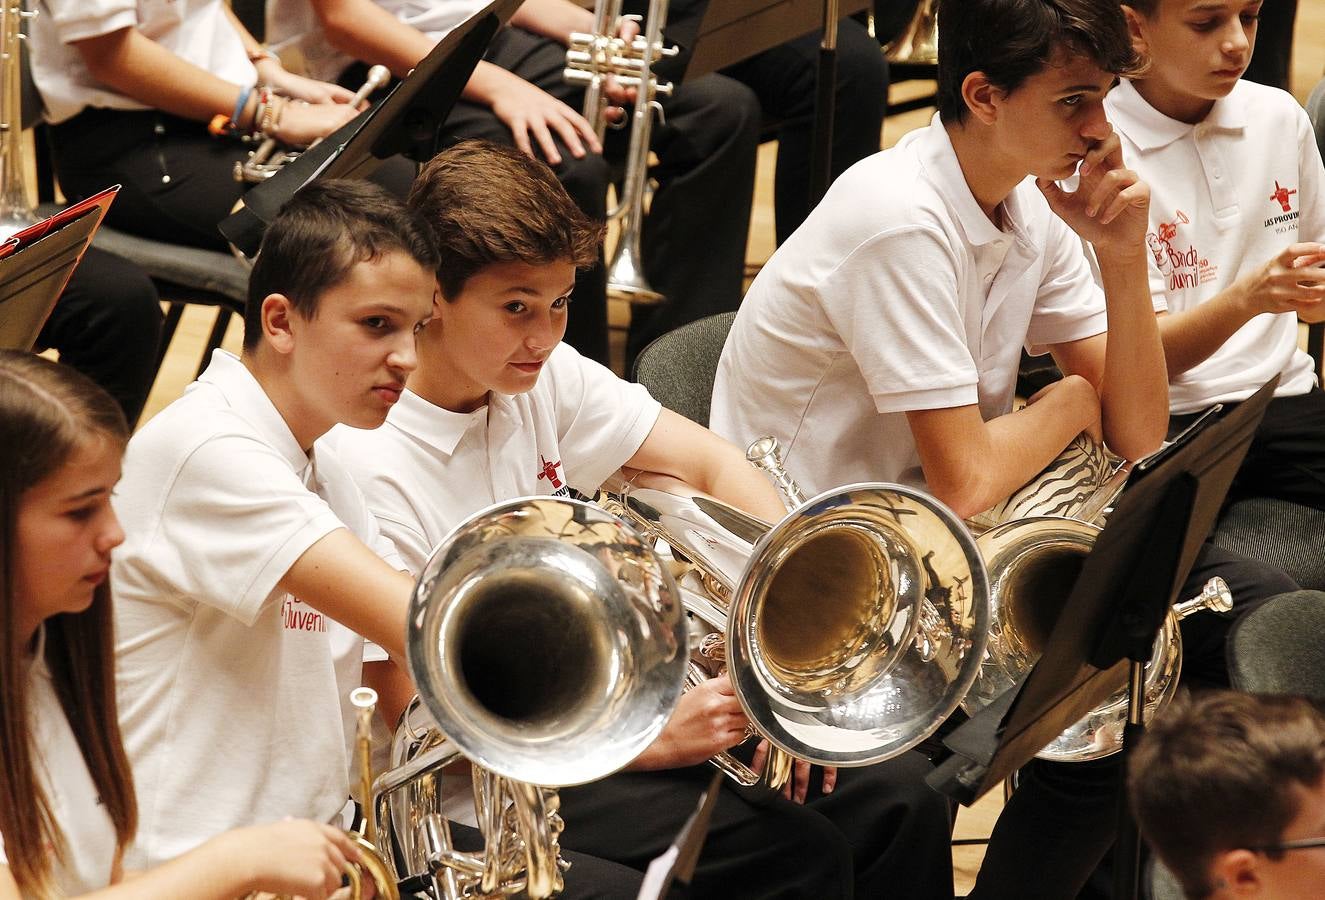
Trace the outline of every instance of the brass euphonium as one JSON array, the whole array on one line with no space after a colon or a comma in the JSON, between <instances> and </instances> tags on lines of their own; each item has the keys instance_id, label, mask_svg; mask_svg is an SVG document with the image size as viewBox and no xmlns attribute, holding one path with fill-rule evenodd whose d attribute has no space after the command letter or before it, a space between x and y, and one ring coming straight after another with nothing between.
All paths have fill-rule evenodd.
<instances>
[{"instance_id":1,"label":"brass euphonium","mask_svg":"<svg viewBox=\"0 0 1325 900\"><path fill-rule=\"evenodd\" d=\"M609 105L605 90L608 77L624 88L635 87L637 95L630 123L631 133L618 204L608 212L608 221L619 220L619 235L607 269L608 296L641 305L662 303L664 296L649 285L644 275L640 242L648 174L648 161L652 124L655 113L661 120L662 108L656 97L671 95L672 84L657 79L651 68L660 59L677 55L677 49L662 46L662 29L667 16L668 0L650 0L642 37L627 41L617 36L621 25L622 0L598 0L595 9L594 34L572 33L566 58L565 81L585 87L584 117L589 120L601 143L605 133Z\"/></svg>"},{"instance_id":2,"label":"brass euphonium","mask_svg":"<svg viewBox=\"0 0 1325 900\"><path fill-rule=\"evenodd\" d=\"M750 461L774 468L774 479L787 495L792 511L772 527L676 481L662 476L638 477L622 487L616 500L634 522L694 565L705 589L685 592L687 606L722 636L701 642L700 653L726 663L737 695L755 730L790 756L823 765L866 765L896 756L928 737L951 714L971 685L984 653L989 614L986 575L972 536L951 511L923 492L893 484L853 484L804 501L776 459L776 443L765 437L750 447Z\"/></svg>"},{"instance_id":3,"label":"brass euphonium","mask_svg":"<svg viewBox=\"0 0 1325 900\"><path fill-rule=\"evenodd\" d=\"M0 0L0 241L36 222L34 205L28 192L22 150L21 42L26 39L22 32L22 21L38 13L23 10L22 0Z\"/></svg>"},{"instance_id":4,"label":"brass euphonium","mask_svg":"<svg viewBox=\"0 0 1325 900\"><path fill-rule=\"evenodd\" d=\"M1110 459L1101 444L1082 434L1039 475L1007 501L971 520L989 576L992 612L986 659L962 707L973 714L1016 685L1038 660L1060 612L1102 528L1101 523L1124 484L1131 466ZM1165 619L1146 668L1145 690L1147 719L1160 712L1175 693L1182 660L1182 646L1178 623L1184 616L1203 610L1228 611L1233 600L1223 579L1214 578L1198 596L1176 605ZM1127 691L1121 683L1117 691L1038 753L1039 758L1068 762L1097 759L1121 751L1123 729L1127 720Z\"/></svg>"},{"instance_id":5,"label":"brass euphonium","mask_svg":"<svg viewBox=\"0 0 1325 900\"><path fill-rule=\"evenodd\" d=\"M421 574L411 601L407 638L408 663L421 700L407 711L398 733L392 769L375 780L372 807L380 838L397 876L425 882L435 900L522 895L541 899L562 888L557 787L594 781L628 764L658 736L681 692L688 653L682 607L670 572L635 532L602 509L565 498L536 497L500 504L478 513L456 528L435 550ZM440 770L464 758L472 762L475 810L486 844L482 853L457 850L439 805Z\"/></svg>"}]
</instances>

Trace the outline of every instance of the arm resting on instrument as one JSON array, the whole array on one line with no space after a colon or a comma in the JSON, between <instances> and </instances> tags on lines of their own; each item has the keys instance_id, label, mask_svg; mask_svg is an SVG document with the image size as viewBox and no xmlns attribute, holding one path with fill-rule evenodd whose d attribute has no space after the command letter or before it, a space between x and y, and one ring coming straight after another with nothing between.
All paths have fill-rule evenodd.
<instances>
[{"instance_id":1,"label":"arm resting on instrument","mask_svg":"<svg viewBox=\"0 0 1325 900\"><path fill-rule=\"evenodd\" d=\"M133 873L123 882L117 875L112 886L79 896L84 900L174 900L183 896L197 900L230 900L256 890L291 893L310 898L325 898L340 885L347 860L358 861L358 852L344 832L326 825L305 821L287 820L281 822L229 831L177 858L145 872ZM0 900L20 900L19 890L8 866L0 865Z\"/></svg>"},{"instance_id":2,"label":"arm resting on instrument","mask_svg":"<svg viewBox=\"0 0 1325 900\"><path fill-rule=\"evenodd\" d=\"M786 513L786 507L769 479L746 460L744 452L707 429L664 407L645 441L625 465L630 468L670 475L718 499L769 522L779 521Z\"/></svg>"},{"instance_id":3,"label":"arm resting on instrument","mask_svg":"<svg viewBox=\"0 0 1325 900\"><path fill-rule=\"evenodd\" d=\"M1082 377L1069 375L1039 394L1029 406L985 422L977 406L908 411L907 416L929 491L964 520L1002 501L1048 465L1081 432L1098 422L1099 406L1093 387Z\"/></svg>"},{"instance_id":4,"label":"arm resting on instrument","mask_svg":"<svg viewBox=\"0 0 1325 900\"><path fill-rule=\"evenodd\" d=\"M305 551L280 580L279 586L290 594L382 647L393 659L403 660L408 605L414 584L410 576L393 568L346 529L340 528L325 535Z\"/></svg>"}]
</instances>

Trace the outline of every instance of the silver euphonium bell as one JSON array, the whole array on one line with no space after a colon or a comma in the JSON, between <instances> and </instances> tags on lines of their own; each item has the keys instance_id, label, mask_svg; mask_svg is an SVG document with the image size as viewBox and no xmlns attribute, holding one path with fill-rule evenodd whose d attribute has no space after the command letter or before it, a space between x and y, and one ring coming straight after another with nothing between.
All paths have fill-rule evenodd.
<instances>
[{"instance_id":1,"label":"silver euphonium bell","mask_svg":"<svg viewBox=\"0 0 1325 900\"><path fill-rule=\"evenodd\" d=\"M658 736L680 695L688 654L683 609L670 571L634 531L602 509L566 498L536 497L495 505L463 522L435 550L421 574L411 600L407 636L408 664L422 703L406 713L395 768L376 779L372 809L382 842L400 876L429 877L434 898L499 897L521 892L532 898L548 897L561 889L556 787L594 781L627 765ZM476 813L486 844L482 854L457 851L436 801L441 769L463 758L473 763Z\"/></svg>"},{"instance_id":2,"label":"silver euphonium bell","mask_svg":"<svg viewBox=\"0 0 1325 900\"><path fill-rule=\"evenodd\" d=\"M970 520L989 575L992 614L985 662L961 706L972 715L1015 686L1038 660L1061 609L1101 531L1101 524L1124 485L1131 465L1110 459L1103 446L1083 433L1041 473L1004 503ZM1182 646L1178 623L1185 616L1202 610L1227 611L1232 607L1232 597L1224 580L1215 578L1195 597L1175 606L1167 615L1156 638L1145 676L1146 719L1160 712L1175 693L1182 660ZM1120 751L1127 717L1127 689L1121 682L1117 691L1039 752L1039 758L1064 762L1095 760Z\"/></svg>"},{"instance_id":3,"label":"silver euphonium bell","mask_svg":"<svg viewBox=\"0 0 1325 900\"><path fill-rule=\"evenodd\" d=\"M608 212L608 221L619 221L619 235L611 258L607 264L607 296L639 305L655 305L665 300L662 294L650 286L644 275L640 241L647 189L649 148L654 114L661 120L663 112L657 96L671 96L672 84L658 80L651 67L662 58L676 56L679 50L662 45L662 30L667 16L668 0L650 0L642 35L629 42L617 36L620 28L622 0L598 0L595 9L594 34L572 33L566 57L565 81L585 87L584 114L601 142L606 130L609 104L604 87L609 76L622 88L634 87L638 93L630 122L631 132L618 204Z\"/></svg>"},{"instance_id":4,"label":"silver euphonium bell","mask_svg":"<svg viewBox=\"0 0 1325 900\"><path fill-rule=\"evenodd\" d=\"M790 756L823 765L859 766L894 757L925 739L951 714L971 685L984 654L989 612L985 568L965 525L947 508L922 492L894 484L854 484L804 500L780 466L771 437L751 445L750 461L774 469L774 479L787 495L792 511L772 527L666 476L638 477L622 487L616 501L631 520L697 567L696 578L681 579L688 608L723 636L703 641L701 650L726 663L736 694L756 731ZM686 591L688 579L699 589Z\"/></svg>"},{"instance_id":5,"label":"silver euphonium bell","mask_svg":"<svg viewBox=\"0 0 1325 900\"><path fill-rule=\"evenodd\" d=\"M36 222L35 208L27 188L26 173L23 162L22 123L22 93L21 44L27 38L22 32L22 21L35 16L37 12L24 10L22 0L0 0L0 241Z\"/></svg>"}]
</instances>

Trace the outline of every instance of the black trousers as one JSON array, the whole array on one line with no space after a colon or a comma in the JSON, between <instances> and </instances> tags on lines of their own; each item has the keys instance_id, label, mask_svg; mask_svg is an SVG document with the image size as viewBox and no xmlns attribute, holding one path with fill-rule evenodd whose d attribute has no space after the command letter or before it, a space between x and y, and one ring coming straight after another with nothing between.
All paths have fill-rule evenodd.
<instances>
[{"instance_id":1,"label":"black trousers","mask_svg":"<svg viewBox=\"0 0 1325 900\"><path fill-rule=\"evenodd\" d=\"M1252 497L1267 497L1325 509L1325 393L1318 385L1303 395L1272 398L1253 438L1252 443L1229 491L1229 502ZM1169 433L1170 437L1189 425L1200 413L1171 417Z\"/></svg>"},{"instance_id":2,"label":"black trousers","mask_svg":"<svg viewBox=\"0 0 1325 900\"><path fill-rule=\"evenodd\" d=\"M817 769L808 802L801 806L763 789L743 789L725 781L689 893L693 898L872 898L884 896L944 900L952 898L949 803L922 783L930 762L916 752L892 760L866 768L840 769L838 785L831 795L820 794ZM658 772L624 772L590 785L562 790L562 813L567 822L562 845L641 870L667 847L691 812L714 771L706 765Z\"/></svg>"},{"instance_id":3,"label":"black trousers","mask_svg":"<svg viewBox=\"0 0 1325 900\"><path fill-rule=\"evenodd\" d=\"M70 201L79 200L116 183L123 185L107 216L107 223L119 229L160 241L225 251L228 247L216 227L229 214L248 186L233 180L233 164L246 158L249 146L209 136L203 123L158 112L90 109L52 128L56 173L62 189ZM403 198L412 182L414 165L400 157L383 162L371 178Z\"/></svg>"},{"instance_id":4,"label":"black trousers","mask_svg":"<svg viewBox=\"0 0 1325 900\"><path fill-rule=\"evenodd\" d=\"M664 99L665 121L653 128L651 145L659 163L650 172L658 183L643 230L644 269L651 285L668 297L657 309L635 308L627 346L629 358L662 333L706 315L736 309L741 298L745 248L748 234L760 113L757 99L747 88L729 79L714 75L677 85L671 99ZM499 32L489 47L485 60L513 73L578 110L583 106L583 90L564 82L565 48L558 43L512 26ZM593 218L605 218L607 188L626 154L628 131L608 131L604 157L591 154L577 160L554 135L563 162L552 168L578 206ZM582 353L604 362L607 358L605 274L601 265L578 277L566 340ZM484 105L460 101L442 129L444 145L478 137L510 146L514 142L508 128Z\"/></svg>"},{"instance_id":5,"label":"black trousers","mask_svg":"<svg viewBox=\"0 0 1325 900\"><path fill-rule=\"evenodd\" d=\"M809 183L812 158L815 90L820 34L816 31L721 70L724 74L748 86L757 95L764 118L775 123L778 143L775 179L775 232L779 246L796 230L810 212ZM837 76L830 177L835 178L856 162L880 150L881 127L886 112L889 77L888 67L877 41L871 38L864 25L849 17L840 20L837 37Z\"/></svg>"},{"instance_id":6,"label":"black trousers","mask_svg":"<svg viewBox=\"0 0 1325 900\"><path fill-rule=\"evenodd\" d=\"M38 336L38 347L57 349L61 362L80 371L109 392L120 405L130 426L137 422L154 379L156 357L162 326L162 316L156 289L146 274L129 261L92 247L85 254Z\"/></svg>"},{"instance_id":7,"label":"black trousers","mask_svg":"<svg viewBox=\"0 0 1325 900\"><path fill-rule=\"evenodd\" d=\"M1113 844L1116 827L1116 811L1122 776L1121 754L1092 762L1067 764L1034 760L1022 770L1020 784L997 820L971 899L1070 900L1077 898ZM1217 575L1226 579L1235 599L1234 610L1228 614L1198 613L1182 621L1183 659L1182 683L1192 689L1228 686L1224 643L1233 620L1267 601L1270 597L1297 589L1297 585L1281 571L1206 543L1184 585L1181 599L1196 595L1208 579Z\"/></svg>"}]
</instances>

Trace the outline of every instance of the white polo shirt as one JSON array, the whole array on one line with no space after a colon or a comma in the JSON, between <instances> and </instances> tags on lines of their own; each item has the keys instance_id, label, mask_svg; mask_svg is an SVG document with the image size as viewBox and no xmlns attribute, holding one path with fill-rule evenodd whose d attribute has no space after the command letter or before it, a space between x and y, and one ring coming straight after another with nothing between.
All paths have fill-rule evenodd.
<instances>
[{"instance_id":1,"label":"white polo shirt","mask_svg":"<svg viewBox=\"0 0 1325 900\"><path fill-rule=\"evenodd\" d=\"M43 100L47 122L60 123L89 107L131 110L142 110L151 108L122 94L92 76L74 42L104 35L126 28L135 28L170 52L224 80L238 84L254 85L258 77L222 0L37 0L38 15L30 23L31 74Z\"/></svg>"},{"instance_id":2,"label":"white polo shirt","mask_svg":"<svg viewBox=\"0 0 1325 900\"><path fill-rule=\"evenodd\" d=\"M326 438L358 482L384 533L393 541L410 572L420 572L431 551L451 529L473 513L496 502L532 495L566 495L570 486L589 495L637 452L657 420L661 409L642 386L625 382L601 365L580 356L569 344L556 347L533 390L514 396L492 393L487 405L467 415L444 410L408 390L390 412L386 424L373 432L338 426Z\"/></svg>"},{"instance_id":3,"label":"white polo shirt","mask_svg":"<svg viewBox=\"0 0 1325 900\"><path fill-rule=\"evenodd\" d=\"M267 43L280 54L294 49L301 53L308 75L322 80L335 82L354 59L332 47L309 0L268 0L266 7ZM487 5L486 0L373 0L403 23L423 33L436 42Z\"/></svg>"},{"instance_id":4,"label":"white polo shirt","mask_svg":"<svg viewBox=\"0 0 1325 900\"><path fill-rule=\"evenodd\" d=\"M1297 101L1286 92L1240 80L1228 96L1216 102L1204 121L1193 126L1170 118L1152 108L1126 80L1106 96L1106 111L1121 139L1126 160L1151 187L1149 243L1151 291L1157 309L1180 313L1205 302L1297 241L1325 241L1325 174L1310 121ZM1315 383L1312 361L1297 345L1297 319L1293 313L1267 314L1254 317L1209 358L1170 381L1170 402L1173 413L1193 412L1218 402L1244 400L1273 375L1282 375L1276 396L1301 395Z\"/></svg>"},{"instance_id":5,"label":"white polo shirt","mask_svg":"<svg viewBox=\"0 0 1325 900\"><path fill-rule=\"evenodd\" d=\"M360 680L361 645L342 627L276 586L297 559L326 534L345 527L400 568L351 478L328 448L306 455L261 387L236 356L217 350L204 374L130 441L113 504L128 538L113 556L112 579L116 610L118 691L123 736L136 778L140 821L137 839L125 864L141 869L173 858L227 829L293 816L328 821L346 802L351 757L342 699Z\"/></svg>"},{"instance_id":6,"label":"white polo shirt","mask_svg":"<svg viewBox=\"0 0 1325 900\"><path fill-rule=\"evenodd\" d=\"M895 147L862 160L841 176L818 206L761 271L743 301L721 356L713 395L711 428L740 446L768 433L781 441L788 470L810 493L853 482L887 480L923 486L923 475L905 411L977 404L986 421L1011 411L1021 348L1042 352L1050 346L1106 331L1103 297L1087 263L1080 240L1050 209L1031 179L1021 183L1003 203L1004 230L994 226L970 193L947 133L936 116L930 126L907 135Z\"/></svg>"},{"instance_id":7,"label":"white polo shirt","mask_svg":"<svg viewBox=\"0 0 1325 900\"><path fill-rule=\"evenodd\" d=\"M58 697L45 657L44 632L42 628L30 666L29 693L30 734L35 768L57 825L64 837L66 853L62 866L51 853L53 883L62 896L76 896L106 887L111 881L117 846L114 826L98 794L75 736ZM0 864L8 864L0 834Z\"/></svg>"}]
</instances>

